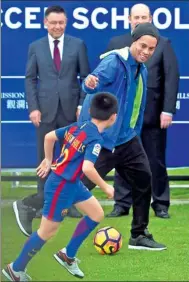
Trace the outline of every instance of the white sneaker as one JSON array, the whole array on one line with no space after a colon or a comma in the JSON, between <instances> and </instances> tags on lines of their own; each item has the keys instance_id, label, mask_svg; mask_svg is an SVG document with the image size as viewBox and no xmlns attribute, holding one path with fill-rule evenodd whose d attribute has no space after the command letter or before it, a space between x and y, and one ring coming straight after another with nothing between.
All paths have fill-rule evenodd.
<instances>
[{"instance_id":1,"label":"white sneaker","mask_svg":"<svg viewBox=\"0 0 189 282\"><path fill-rule=\"evenodd\" d=\"M68 270L68 272L75 276L79 278L83 278L84 277L84 273L80 270L77 263L81 262L76 258L72 259L68 258L66 252L66 248L64 248L64 249L53 255L56 260L64 267Z\"/></svg>"},{"instance_id":2,"label":"white sneaker","mask_svg":"<svg viewBox=\"0 0 189 282\"><path fill-rule=\"evenodd\" d=\"M17 271L19 272L14 271L12 267L13 263L11 263L7 265L5 269L2 270L2 272L6 278L10 281L30 281L32 280L30 276L28 274L27 276L26 270L24 271Z\"/></svg>"}]
</instances>

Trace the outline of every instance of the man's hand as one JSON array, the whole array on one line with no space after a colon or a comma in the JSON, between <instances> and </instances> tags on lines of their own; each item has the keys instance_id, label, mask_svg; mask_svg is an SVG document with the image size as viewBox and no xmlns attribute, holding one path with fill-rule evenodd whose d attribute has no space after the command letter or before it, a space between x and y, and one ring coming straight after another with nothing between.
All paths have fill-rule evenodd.
<instances>
[{"instance_id":1,"label":"man's hand","mask_svg":"<svg viewBox=\"0 0 189 282\"><path fill-rule=\"evenodd\" d=\"M33 124L37 127L39 127L41 120L41 112L39 110L35 110L31 112L29 116L29 117Z\"/></svg>"},{"instance_id":2,"label":"man's hand","mask_svg":"<svg viewBox=\"0 0 189 282\"><path fill-rule=\"evenodd\" d=\"M165 129L169 127L172 123L172 116L165 113L161 113L160 118L160 125L161 129Z\"/></svg>"},{"instance_id":3,"label":"man's hand","mask_svg":"<svg viewBox=\"0 0 189 282\"><path fill-rule=\"evenodd\" d=\"M111 185L107 184L106 188L103 190L106 194L109 200L110 199L114 198L114 187Z\"/></svg>"},{"instance_id":4,"label":"man's hand","mask_svg":"<svg viewBox=\"0 0 189 282\"><path fill-rule=\"evenodd\" d=\"M44 178L47 176L51 168L51 161L49 161L49 160L45 158L37 168L36 167L37 174L39 177Z\"/></svg>"},{"instance_id":5,"label":"man's hand","mask_svg":"<svg viewBox=\"0 0 189 282\"><path fill-rule=\"evenodd\" d=\"M85 81L85 84L88 88L92 89L96 88L97 85L99 80L96 76L92 75L88 75Z\"/></svg>"}]
</instances>

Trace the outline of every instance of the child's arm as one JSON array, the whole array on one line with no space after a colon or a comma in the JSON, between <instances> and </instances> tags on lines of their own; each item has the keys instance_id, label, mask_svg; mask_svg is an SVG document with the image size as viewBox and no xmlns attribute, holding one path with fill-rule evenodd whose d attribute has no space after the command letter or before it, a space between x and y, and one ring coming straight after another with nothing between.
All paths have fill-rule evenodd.
<instances>
[{"instance_id":1,"label":"child's arm","mask_svg":"<svg viewBox=\"0 0 189 282\"><path fill-rule=\"evenodd\" d=\"M53 151L55 142L58 140L57 136L55 132L56 131L52 131L45 135L44 143L44 147L45 157L43 161L41 163L37 168L36 170L39 177L44 178L46 177L50 170L53 158Z\"/></svg>"},{"instance_id":2,"label":"child's arm","mask_svg":"<svg viewBox=\"0 0 189 282\"><path fill-rule=\"evenodd\" d=\"M51 163L52 163L53 157L53 151L55 142L58 140L57 136L55 132L56 131L53 131L49 132L49 133L45 135L44 146L45 158Z\"/></svg>"},{"instance_id":3,"label":"child's arm","mask_svg":"<svg viewBox=\"0 0 189 282\"><path fill-rule=\"evenodd\" d=\"M44 146L45 158L37 168L37 175L42 178L46 177L50 170L53 159L53 151L55 142L56 142L58 139L61 143L64 138L64 136L67 130L69 130L70 126L66 126L68 127L63 127L58 129L54 131L52 131L45 135L44 142ZM74 124L70 125L73 126Z\"/></svg>"},{"instance_id":4,"label":"child's arm","mask_svg":"<svg viewBox=\"0 0 189 282\"><path fill-rule=\"evenodd\" d=\"M105 182L101 177L97 171L94 166L94 163L88 160L84 160L82 168L83 173L87 176L88 179L97 185L107 194L108 198L113 198L114 196L114 190L113 186L110 185Z\"/></svg>"}]
</instances>

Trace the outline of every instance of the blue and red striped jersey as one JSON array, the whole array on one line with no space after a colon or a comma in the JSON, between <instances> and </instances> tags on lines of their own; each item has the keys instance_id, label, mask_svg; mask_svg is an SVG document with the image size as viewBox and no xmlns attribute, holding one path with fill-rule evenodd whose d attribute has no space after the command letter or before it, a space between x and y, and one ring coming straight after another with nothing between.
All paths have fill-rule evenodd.
<instances>
[{"instance_id":1,"label":"blue and red striped jersey","mask_svg":"<svg viewBox=\"0 0 189 282\"><path fill-rule=\"evenodd\" d=\"M56 135L62 145L61 155L53 162L51 168L55 174L62 176L65 180L74 181L80 178L82 174L82 166L84 160L88 160L94 163L98 157L103 143L103 139L96 125L90 121L86 121L88 122L76 123L72 124L69 126L55 130Z\"/></svg>"}]
</instances>

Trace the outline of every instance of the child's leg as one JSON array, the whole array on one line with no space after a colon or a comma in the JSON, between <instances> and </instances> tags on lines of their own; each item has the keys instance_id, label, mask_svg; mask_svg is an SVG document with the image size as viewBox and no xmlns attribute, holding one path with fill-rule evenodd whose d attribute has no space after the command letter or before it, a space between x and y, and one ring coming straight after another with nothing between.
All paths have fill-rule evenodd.
<instances>
[{"instance_id":1,"label":"child's leg","mask_svg":"<svg viewBox=\"0 0 189 282\"><path fill-rule=\"evenodd\" d=\"M42 217L40 228L29 237L24 246L20 254L14 262L13 265L13 270L18 272L19 271L24 271L26 267L26 266L33 257L43 246L56 232L60 224L60 222L54 222L49 220L44 217Z\"/></svg>"},{"instance_id":2,"label":"child's leg","mask_svg":"<svg viewBox=\"0 0 189 282\"><path fill-rule=\"evenodd\" d=\"M82 218L78 225L77 226L73 235L69 243L66 248L66 253L69 258L74 258L78 249L83 242L99 223L104 217L104 212L100 204L94 196L93 196L86 200L75 204L76 207L86 214L86 216Z\"/></svg>"}]
</instances>

